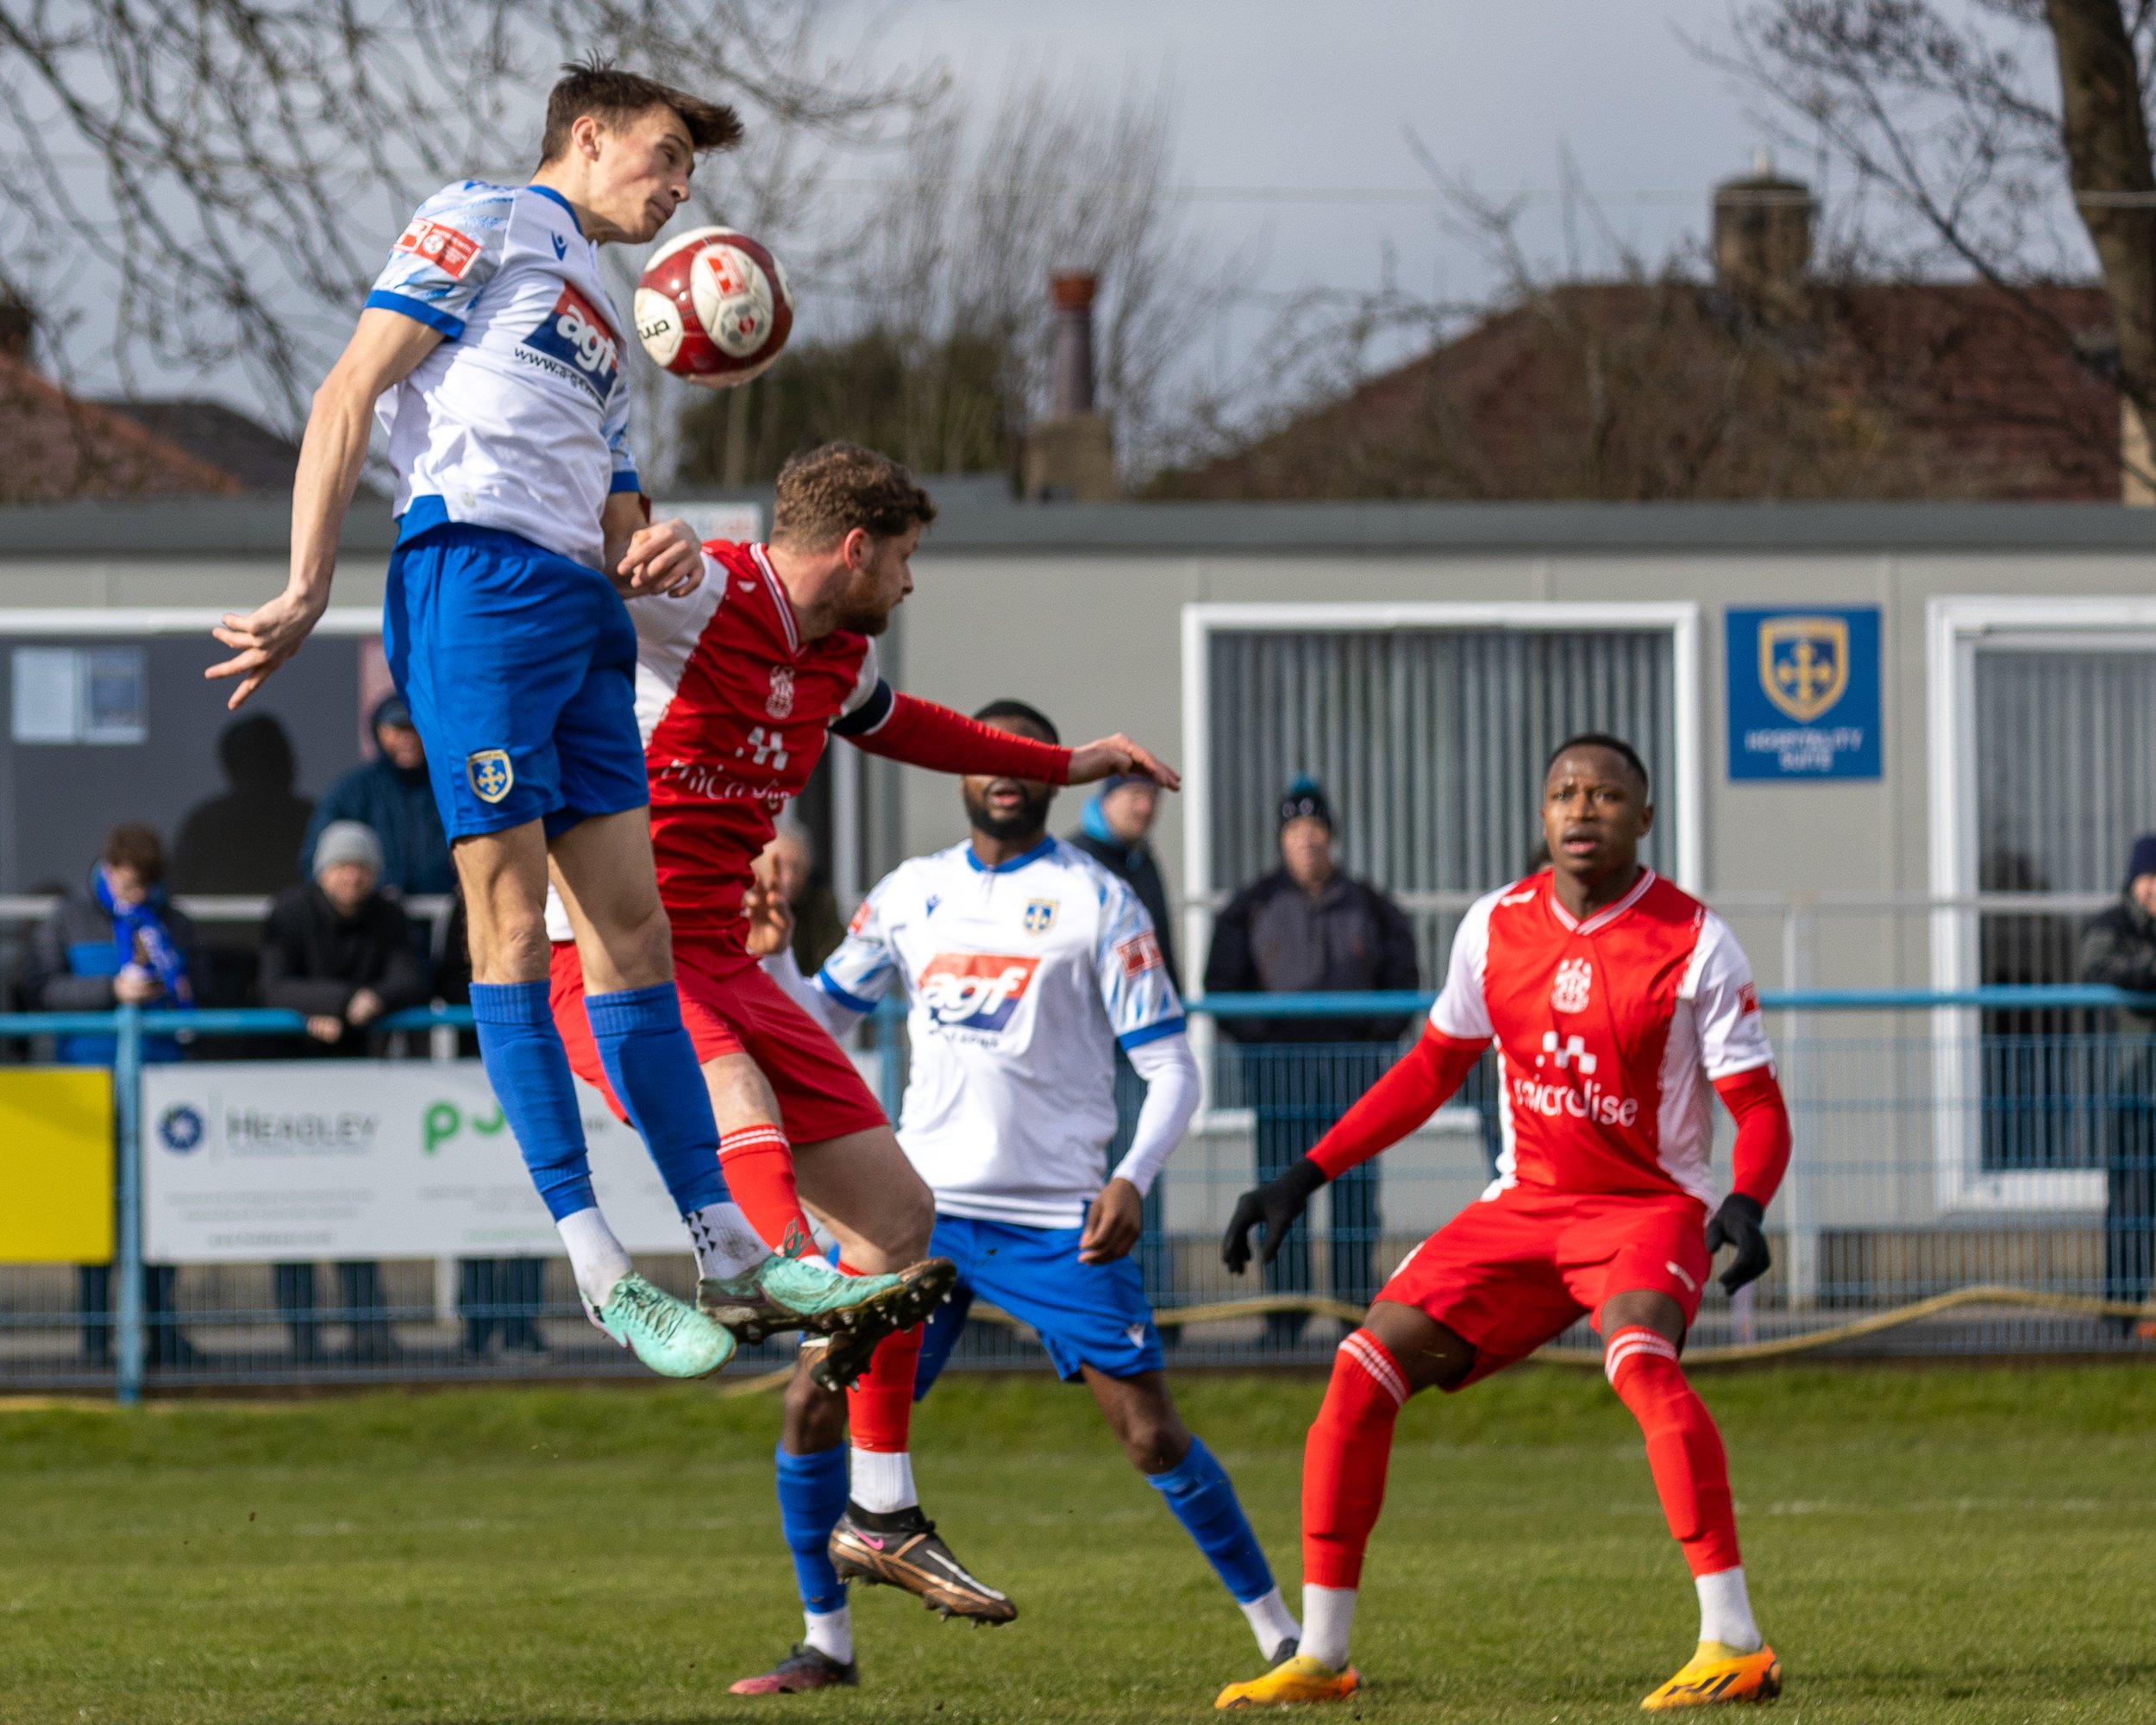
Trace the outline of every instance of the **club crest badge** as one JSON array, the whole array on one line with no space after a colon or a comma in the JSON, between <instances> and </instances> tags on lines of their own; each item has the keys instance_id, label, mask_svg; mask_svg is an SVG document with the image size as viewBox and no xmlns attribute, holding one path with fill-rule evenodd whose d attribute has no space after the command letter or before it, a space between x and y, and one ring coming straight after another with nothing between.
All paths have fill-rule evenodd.
<instances>
[{"instance_id":1,"label":"club crest badge","mask_svg":"<svg viewBox=\"0 0 2156 1725\"><path fill-rule=\"evenodd\" d=\"M1584 1011L1589 1004L1592 979L1591 962L1583 957L1564 960L1557 969L1551 995L1551 1008L1560 1013L1576 1013Z\"/></svg>"},{"instance_id":2,"label":"club crest badge","mask_svg":"<svg viewBox=\"0 0 2156 1725\"><path fill-rule=\"evenodd\" d=\"M1836 705L1848 687L1850 668L1850 627L1843 617L1792 617L1768 618L1759 629L1760 681L1763 691L1777 708L1800 724L1810 724Z\"/></svg>"},{"instance_id":3,"label":"club crest badge","mask_svg":"<svg viewBox=\"0 0 2156 1725\"><path fill-rule=\"evenodd\" d=\"M793 670L785 667L774 667L771 671L769 692L766 706L767 714L776 720L789 718L795 708L795 681Z\"/></svg>"},{"instance_id":4,"label":"club crest badge","mask_svg":"<svg viewBox=\"0 0 2156 1725\"><path fill-rule=\"evenodd\" d=\"M1033 935L1044 935L1054 926L1059 901L1050 900L1034 900L1026 904L1023 918L1023 926L1025 932Z\"/></svg>"},{"instance_id":5,"label":"club crest badge","mask_svg":"<svg viewBox=\"0 0 2156 1725\"><path fill-rule=\"evenodd\" d=\"M492 805L501 803L514 786L513 767L505 750L492 749L475 752L467 756L467 778L474 794L486 803Z\"/></svg>"}]
</instances>

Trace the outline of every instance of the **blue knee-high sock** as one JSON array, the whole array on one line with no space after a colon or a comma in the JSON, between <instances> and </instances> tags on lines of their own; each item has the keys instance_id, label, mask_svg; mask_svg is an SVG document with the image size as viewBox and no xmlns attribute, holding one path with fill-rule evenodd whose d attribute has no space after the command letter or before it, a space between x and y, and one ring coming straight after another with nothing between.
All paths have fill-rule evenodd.
<instances>
[{"instance_id":1,"label":"blue knee-high sock","mask_svg":"<svg viewBox=\"0 0 2156 1725\"><path fill-rule=\"evenodd\" d=\"M668 982L635 989L586 996L586 1006L592 1034L609 1082L640 1132L680 1214L727 1201L730 1195L718 1158L718 1135L710 1099L691 1039L682 1022L676 988Z\"/></svg>"},{"instance_id":2,"label":"blue knee-high sock","mask_svg":"<svg viewBox=\"0 0 2156 1725\"><path fill-rule=\"evenodd\" d=\"M470 999L484 1068L539 1193L555 1220L595 1206L581 1118L570 1067L552 1015L547 982L471 985Z\"/></svg>"},{"instance_id":3,"label":"blue knee-high sock","mask_svg":"<svg viewBox=\"0 0 2156 1725\"><path fill-rule=\"evenodd\" d=\"M1146 1476L1202 1551L1233 1597L1241 1604L1263 1598L1275 1585L1273 1575L1258 1541L1242 1509L1228 1476L1201 1440L1194 1438L1186 1457L1171 1470Z\"/></svg>"},{"instance_id":4,"label":"blue knee-high sock","mask_svg":"<svg viewBox=\"0 0 2156 1725\"><path fill-rule=\"evenodd\" d=\"M848 1446L843 1443L824 1451L797 1456L780 1446L776 1452L776 1484L785 1537L793 1554L799 1594L807 1612L824 1615L847 1604L847 1593L827 1553L830 1534L845 1509L849 1490Z\"/></svg>"}]
</instances>

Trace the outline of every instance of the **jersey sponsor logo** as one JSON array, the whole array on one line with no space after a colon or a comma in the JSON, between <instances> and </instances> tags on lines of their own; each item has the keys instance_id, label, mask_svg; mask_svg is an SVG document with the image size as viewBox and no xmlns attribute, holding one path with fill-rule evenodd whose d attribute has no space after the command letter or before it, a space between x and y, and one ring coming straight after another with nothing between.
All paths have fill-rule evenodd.
<instances>
[{"instance_id":1,"label":"jersey sponsor logo","mask_svg":"<svg viewBox=\"0 0 2156 1725\"><path fill-rule=\"evenodd\" d=\"M1568 1117L1596 1125L1630 1127L1637 1123L1640 1110L1638 1100L1616 1095L1594 1080L1600 1061L1578 1035L1560 1038L1555 1030L1545 1032L1535 1067L1538 1074L1551 1065L1567 1077L1563 1081L1522 1074L1513 1076L1512 1100L1515 1111L1553 1120Z\"/></svg>"},{"instance_id":2,"label":"jersey sponsor logo","mask_svg":"<svg viewBox=\"0 0 2156 1725\"><path fill-rule=\"evenodd\" d=\"M1037 936L1045 934L1054 926L1060 901L1050 900L1035 900L1028 902L1024 911L1023 925L1027 933Z\"/></svg>"},{"instance_id":3,"label":"jersey sponsor logo","mask_svg":"<svg viewBox=\"0 0 2156 1725\"><path fill-rule=\"evenodd\" d=\"M938 953L927 963L918 981L919 994L931 1022L938 1028L998 1033L1008 1026L1041 963L1037 957L978 953Z\"/></svg>"},{"instance_id":4,"label":"jersey sponsor logo","mask_svg":"<svg viewBox=\"0 0 2156 1725\"><path fill-rule=\"evenodd\" d=\"M507 752L498 748L473 752L467 757L467 779L475 795L490 805L499 804L512 789L514 782L513 768Z\"/></svg>"},{"instance_id":5,"label":"jersey sponsor logo","mask_svg":"<svg viewBox=\"0 0 2156 1725\"><path fill-rule=\"evenodd\" d=\"M793 669L784 667L774 667L771 669L769 691L766 704L767 714L775 719L784 719L790 717L793 711L795 701L795 680Z\"/></svg>"},{"instance_id":6,"label":"jersey sponsor logo","mask_svg":"<svg viewBox=\"0 0 2156 1725\"><path fill-rule=\"evenodd\" d=\"M1126 978L1138 978L1149 970L1163 967L1164 960L1155 932L1148 928L1114 948Z\"/></svg>"},{"instance_id":7,"label":"jersey sponsor logo","mask_svg":"<svg viewBox=\"0 0 2156 1725\"><path fill-rule=\"evenodd\" d=\"M591 299L567 282L545 320L519 345L519 354L588 389L602 405L610 398L620 373L619 340L609 322Z\"/></svg>"},{"instance_id":8,"label":"jersey sponsor logo","mask_svg":"<svg viewBox=\"0 0 2156 1725\"><path fill-rule=\"evenodd\" d=\"M849 935L857 935L868 925L873 913L871 901L864 900L854 913L848 925Z\"/></svg>"},{"instance_id":9,"label":"jersey sponsor logo","mask_svg":"<svg viewBox=\"0 0 2156 1725\"><path fill-rule=\"evenodd\" d=\"M1589 1004L1592 982L1592 962L1583 957L1564 959L1557 968L1552 988L1551 1005L1555 1012L1570 1014L1584 1011Z\"/></svg>"},{"instance_id":10,"label":"jersey sponsor logo","mask_svg":"<svg viewBox=\"0 0 2156 1725\"><path fill-rule=\"evenodd\" d=\"M396 242L393 249L411 254L435 266L454 279L461 279L481 249L479 242L453 227L416 216Z\"/></svg>"}]
</instances>

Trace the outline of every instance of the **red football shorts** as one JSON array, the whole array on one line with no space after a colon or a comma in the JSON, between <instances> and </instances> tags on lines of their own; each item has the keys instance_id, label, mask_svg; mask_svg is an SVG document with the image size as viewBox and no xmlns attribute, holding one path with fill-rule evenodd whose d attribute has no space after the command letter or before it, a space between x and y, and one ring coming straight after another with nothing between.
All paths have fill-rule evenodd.
<instances>
[{"instance_id":1,"label":"red football shorts","mask_svg":"<svg viewBox=\"0 0 2156 1725\"><path fill-rule=\"evenodd\" d=\"M699 963L694 945L678 942L674 952L681 1014L700 1063L730 1053L747 1053L775 1093L787 1136L796 1145L812 1144L887 1125L887 1115L851 1061L826 1032L755 963L743 964L736 951L722 975ZM551 954L551 1004L573 1071L601 1091L618 1118L628 1118L605 1077L584 1006L584 988L577 952L572 943L556 943Z\"/></svg>"},{"instance_id":2,"label":"red football shorts","mask_svg":"<svg viewBox=\"0 0 2156 1725\"><path fill-rule=\"evenodd\" d=\"M1570 1195L1517 1184L1492 1198L1474 1202L1410 1253L1376 1297L1419 1308L1476 1346L1477 1364L1463 1383L1474 1382L1525 1358L1620 1293L1644 1290L1666 1293L1680 1304L1688 1327L1695 1316L1712 1263L1705 1245L1706 1207L1683 1193L1649 1195Z\"/></svg>"}]
</instances>

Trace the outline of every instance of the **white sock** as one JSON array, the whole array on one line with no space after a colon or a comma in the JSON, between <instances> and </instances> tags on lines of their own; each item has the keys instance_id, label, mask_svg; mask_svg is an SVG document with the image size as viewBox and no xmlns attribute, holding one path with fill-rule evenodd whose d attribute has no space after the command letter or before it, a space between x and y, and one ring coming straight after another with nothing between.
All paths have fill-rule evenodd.
<instances>
[{"instance_id":1,"label":"white sock","mask_svg":"<svg viewBox=\"0 0 2156 1725\"><path fill-rule=\"evenodd\" d=\"M851 1664L855 1658L849 1605L843 1605L834 1611L824 1614L805 1612L805 1644L841 1664Z\"/></svg>"},{"instance_id":2,"label":"white sock","mask_svg":"<svg viewBox=\"0 0 2156 1725\"><path fill-rule=\"evenodd\" d=\"M1332 1669L1339 1670L1347 1665L1350 1638L1357 1595L1357 1588L1331 1588L1306 1584L1303 1590L1303 1622L1300 1653Z\"/></svg>"},{"instance_id":3,"label":"white sock","mask_svg":"<svg viewBox=\"0 0 2156 1725\"><path fill-rule=\"evenodd\" d=\"M730 1279L759 1264L773 1254L738 1205L729 1201L701 1207L683 1217L694 1245L700 1276L713 1279Z\"/></svg>"},{"instance_id":4,"label":"white sock","mask_svg":"<svg viewBox=\"0 0 2156 1725\"><path fill-rule=\"evenodd\" d=\"M888 1515L918 1505L909 1452L872 1452L856 1446L852 1448L849 1492L852 1501L866 1512Z\"/></svg>"},{"instance_id":5,"label":"white sock","mask_svg":"<svg viewBox=\"0 0 2156 1725\"><path fill-rule=\"evenodd\" d=\"M631 1259L611 1229L599 1208L592 1207L558 1220L556 1226L568 1253L580 1293L594 1309L603 1306L618 1282L633 1269Z\"/></svg>"},{"instance_id":6,"label":"white sock","mask_svg":"<svg viewBox=\"0 0 2156 1725\"><path fill-rule=\"evenodd\" d=\"M1764 1639L1755 1622L1749 1600L1744 1569L1740 1566L1695 1578L1701 1609L1701 1640L1718 1642L1746 1653L1757 1651L1764 1646Z\"/></svg>"},{"instance_id":7,"label":"white sock","mask_svg":"<svg viewBox=\"0 0 2156 1725\"><path fill-rule=\"evenodd\" d=\"M1261 1655L1269 1659L1284 1640L1300 1639L1300 1629L1287 1609L1281 1591L1277 1585L1257 1601L1238 1602L1257 1639Z\"/></svg>"}]
</instances>

